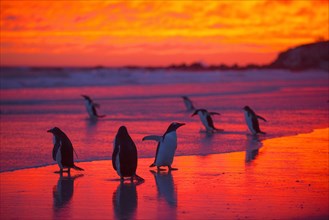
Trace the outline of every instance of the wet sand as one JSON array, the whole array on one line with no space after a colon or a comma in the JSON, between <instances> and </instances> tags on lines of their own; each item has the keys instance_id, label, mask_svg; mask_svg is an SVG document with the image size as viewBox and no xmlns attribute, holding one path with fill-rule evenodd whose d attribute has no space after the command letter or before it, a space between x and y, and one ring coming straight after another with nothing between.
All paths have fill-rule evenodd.
<instances>
[{"instance_id":1,"label":"wet sand","mask_svg":"<svg viewBox=\"0 0 329 220\"><path fill-rule=\"evenodd\" d=\"M309 134L265 140L262 147L258 149L257 141L248 136L250 143L245 152L239 152L202 156L183 156L175 158L173 166L180 169L176 171L159 173L151 171L148 166L153 162L152 158L140 159L137 173L146 180L143 184L133 184L127 181L122 185L112 167L111 161L99 161L78 163L79 166L85 168L84 172L72 171L70 176L52 173L58 169L57 165L1 173L1 206L0 219L7 219L328 219L329 214L328 193L329 184L328 167L328 136L329 128L316 130Z\"/></svg>"}]
</instances>

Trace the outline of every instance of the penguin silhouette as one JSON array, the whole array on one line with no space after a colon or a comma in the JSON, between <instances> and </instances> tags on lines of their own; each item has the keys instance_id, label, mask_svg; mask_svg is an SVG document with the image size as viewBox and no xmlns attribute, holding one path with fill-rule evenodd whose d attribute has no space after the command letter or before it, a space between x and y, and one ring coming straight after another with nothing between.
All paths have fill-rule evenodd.
<instances>
[{"instance_id":1,"label":"penguin silhouette","mask_svg":"<svg viewBox=\"0 0 329 220\"><path fill-rule=\"evenodd\" d=\"M53 160L56 161L60 169L59 173L60 173L64 172L64 168L67 168L67 172L69 173L71 168L77 170L81 171L85 170L79 167L74 164L74 159L73 152L74 150L72 144L70 140L64 132L57 127L55 127L47 131L53 134L53 141L54 145L52 153Z\"/></svg>"},{"instance_id":2,"label":"penguin silhouette","mask_svg":"<svg viewBox=\"0 0 329 220\"><path fill-rule=\"evenodd\" d=\"M192 117L196 115L199 115L201 121L205 128L208 133L214 133L216 131L223 131L223 129L217 129L214 125L213 120L211 116L212 115L220 115L220 113L214 112L209 112L205 109L196 109L194 113L190 116Z\"/></svg>"},{"instance_id":3,"label":"penguin silhouette","mask_svg":"<svg viewBox=\"0 0 329 220\"><path fill-rule=\"evenodd\" d=\"M244 110L244 114L247 125L250 131L253 135L259 134L266 134L266 133L260 130L258 119L260 119L266 122L268 121L264 118L256 114L249 106L246 106L242 109Z\"/></svg>"},{"instance_id":4,"label":"penguin silhouette","mask_svg":"<svg viewBox=\"0 0 329 220\"><path fill-rule=\"evenodd\" d=\"M177 170L177 168L172 168L171 166L173 162L174 156L177 146L177 135L176 130L180 127L186 124L184 123L172 122L169 126L167 130L164 134L163 136L150 135L143 138L142 140L154 140L158 142L155 159L154 163L149 166L152 167L157 166L158 170L162 170L159 168L162 166L167 166L169 170Z\"/></svg>"},{"instance_id":5,"label":"penguin silhouette","mask_svg":"<svg viewBox=\"0 0 329 220\"><path fill-rule=\"evenodd\" d=\"M136 146L134 142L128 133L127 129L125 126L121 126L118 130L118 131L115 137L114 144L114 150L112 156L112 164L114 169L115 169L123 182L125 176L126 177L130 177L132 182L134 178L138 181L144 181L144 179L140 177L136 174L137 164L138 159L137 154L137 150Z\"/></svg>"},{"instance_id":6,"label":"penguin silhouette","mask_svg":"<svg viewBox=\"0 0 329 220\"><path fill-rule=\"evenodd\" d=\"M86 109L88 113L88 114L91 119L95 119L105 117L105 115L98 115L96 108L100 108L100 105L97 103L93 102L93 101L89 96L85 95L81 95L83 98L84 96Z\"/></svg>"}]
</instances>

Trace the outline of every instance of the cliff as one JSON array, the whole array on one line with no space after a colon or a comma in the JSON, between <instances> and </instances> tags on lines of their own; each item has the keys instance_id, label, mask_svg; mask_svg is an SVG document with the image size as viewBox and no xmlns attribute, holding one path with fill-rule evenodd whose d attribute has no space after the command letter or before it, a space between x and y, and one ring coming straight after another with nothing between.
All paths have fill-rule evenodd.
<instances>
[{"instance_id":1,"label":"cliff","mask_svg":"<svg viewBox=\"0 0 329 220\"><path fill-rule=\"evenodd\" d=\"M299 46L280 53L279 54L277 59L267 67L272 68L279 68L295 70L314 69L318 69L329 70L329 41L320 42L309 44Z\"/></svg>"}]
</instances>

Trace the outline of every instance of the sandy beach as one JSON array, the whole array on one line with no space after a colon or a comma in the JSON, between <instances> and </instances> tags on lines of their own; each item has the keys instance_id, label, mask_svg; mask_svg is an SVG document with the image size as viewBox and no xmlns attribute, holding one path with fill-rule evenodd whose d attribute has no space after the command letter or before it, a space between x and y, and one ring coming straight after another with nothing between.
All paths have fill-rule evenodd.
<instances>
[{"instance_id":1,"label":"sandy beach","mask_svg":"<svg viewBox=\"0 0 329 220\"><path fill-rule=\"evenodd\" d=\"M200 156L181 156L175 158L173 166L180 169L177 171L156 173L148 168L154 158L139 159L138 174L145 179L144 183L138 184L127 181L122 184L112 168L110 160L78 163L86 172L72 171L70 176L52 173L58 169L57 165L1 173L1 219L327 219L329 215L328 192L328 135L329 129L319 129L307 134L264 140L261 148L255 147L254 140L250 138L250 144L245 152L238 152Z\"/></svg>"}]
</instances>

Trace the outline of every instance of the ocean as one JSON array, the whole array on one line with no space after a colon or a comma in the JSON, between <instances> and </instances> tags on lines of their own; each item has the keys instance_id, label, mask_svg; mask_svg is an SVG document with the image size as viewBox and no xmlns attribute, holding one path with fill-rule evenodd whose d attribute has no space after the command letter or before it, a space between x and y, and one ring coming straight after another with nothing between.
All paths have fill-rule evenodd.
<instances>
[{"instance_id":1,"label":"ocean","mask_svg":"<svg viewBox=\"0 0 329 220\"><path fill-rule=\"evenodd\" d=\"M2 68L0 76L0 140L1 147L0 172L56 164L52 159L52 135L45 131L56 126L65 132L72 142L77 154L76 161L110 160L113 150L113 140L119 127L124 124L137 146L139 158L151 158L155 156L156 142L141 140L145 135L162 135L172 121L183 122L187 124L178 129L178 147L175 156L217 154L244 151L251 147L260 147L262 140L310 132L314 129L328 127L328 72L315 70L293 72L286 70L192 71L109 68L88 69L70 68ZM181 96L188 96L197 108L202 108L222 114L213 116L214 123L217 128L224 129L224 133L207 134L198 116L191 117L192 112L187 111ZM249 135L242 109L247 104L258 114L267 119L267 122L260 121L260 127L268 134L259 136L256 141ZM90 96L94 101L100 104L99 113L107 116L96 121L90 120L87 114L82 94Z\"/></svg>"}]
</instances>

